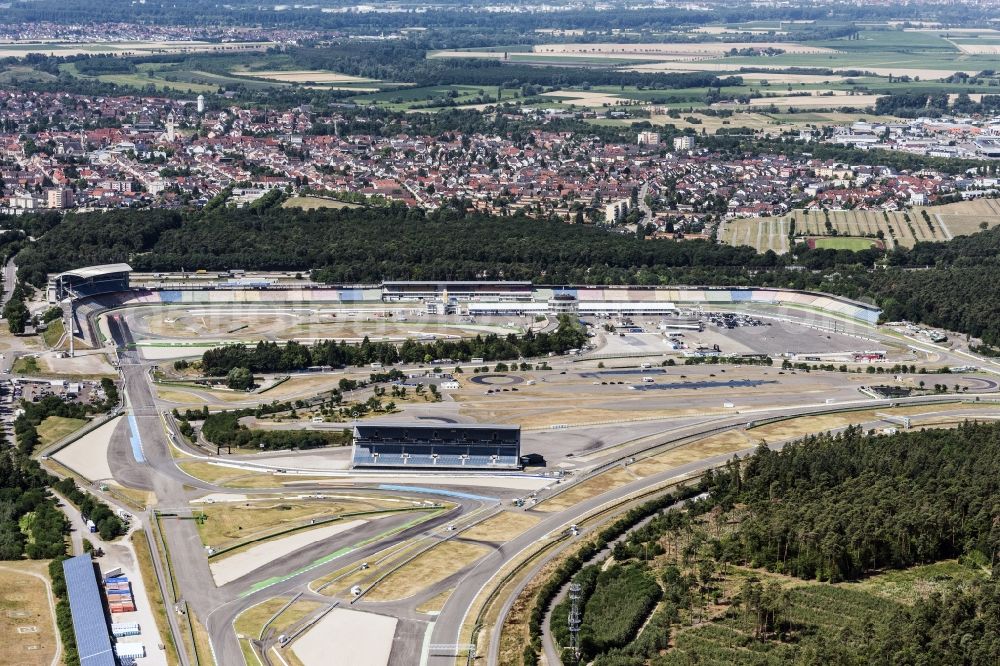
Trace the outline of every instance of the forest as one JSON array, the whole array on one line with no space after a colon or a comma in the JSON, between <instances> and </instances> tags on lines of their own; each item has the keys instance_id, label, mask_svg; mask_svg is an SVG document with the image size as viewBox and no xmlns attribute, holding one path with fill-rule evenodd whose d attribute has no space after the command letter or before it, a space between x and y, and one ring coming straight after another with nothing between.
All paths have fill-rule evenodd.
<instances>
[{"instance_id":1,"label":"forest","mask_svg":"<svg viewBox=\"0 0 1000 666\"><path fill-rule=\"evenodd\" d=\"M860 428L852 428L837 436L820 435L786 446L778 453L762 446L744 467L735 464L709 477L707 484L714 505L729 513L738 505L745 507L739 531L719 540L720 558L803 578L835 582L858 579L868 573L963 556L993 564L1000 551L1000 532L992 499L1000 489L1000 426L964 423L959 429L906 432L886 437L862 434Z\"/></svg>"},{"instance_id":2,"label":"forest","mask_svg":"<svg viewBox=\"0 0 1000 666\"><path fill-rule=\"evenodd\" d=\"M677 497L666 496L649 522L637 521L611 549L613 562L594 557L606 541L586 546L550 579L538 597L540 617L560 587L571 579L581 585L582 623L580 641L584 659L600 666L682 665L695 663L798 664L993 664L1000 644L1000 588L995 581L1000 543L995 501L1000 477L1000 425L967 423L953 429L866 435L854 427L838 435L811 436L775 452L763 446L751 457L704 476L697 489L703 492L678 511ZM557 643L567 645L567 602L553 608L551 626ZM657 579L659 604L649 603L644 581ZM865 585L898 572L906 572L887 587ZM536 664L535 648L528 646L523 663ZM602 613L608 605L618 610L612 617ZM912 606L901 600L913 594Z\"/></svg>"},{"instance_id":3,"label":"forest","mask_svg":"<svg viewBox=\"0 0 1000 666\"><path fill-rule=\"evenodd\" d=\"M305 69L329 70L386 81L413 81L419 86L430 86L455 84L515 87L525 84L544 86L618 85L634 85L652 89L674 89L700 87L738 86L743 83L739 76L720 78L709 72L677 73L646 73L583 67L538 66L505 62L493 59L472 58L458 59L427 59L425 48L411 42L360 43L353 42L339 46L290 50L288 55Z\"/></svg>"},{"instance_id":4,"label":"forest","mask_svg":"<svg viewBox=\"0 0 1000 666\"><path fill-rule=\"evenodd\" d=\"M209 4L195 1L133 3L128 0L112 0L98 5L88 2L61 2L57 0L15 0L3 11L10 22L50 21L67 24L88 24L92 22L117 22L127 13L135 22L155 25L284 27L311 30L342 30L352 33L373 34L383 31L420 28L435 32L462 30L491 33L501 31L529 34L540 28L606 30L663 31L682 26L753 21L813 21L834 18L833 27L837 27L837 21L923 18L928 21L954 19L952 14L942 16L939 6L929 3L915 3L907 6L905 15L892 5L839 5L833 13L826 7L795 5L773 7L724 5L693 9L674 7L615 7L613 12L575 5L561 11L481 12L482 3L430 6L420 11L392 12L322 12L314 5L272 7L244 1L224 4ZM969 6L967 20L974 25L982 25L992 17L986 7L978 9Z\"/></svg>"},{"instance_id":5,"label":"forest","mask_svg":"<svg viewBox=\"0 0 1000 666\"><path fill-rule=\"evenodd\" d=\"M1000 293L980 288L1000 278L1000 229L937 243L918 243L912 250L898 249L885 256L886 269L870 268L883 258L876 251L810 250L802 244L787 256L701 241L643 240L597 227L521 216L493 217L467 212L461 201L431 212L397 206L382 208L305 211L279 208L259 210L222 208L188 212L160 210L25 216L3 220L11 229L0 238L3 250L17 253L19 279L40 288L49 274L84 265L128 261L140 271L245 269L310 271L314 280L334 284L377 283L385 279L527 279L539 284L742 285L811 289L878 303L887 320L909 319L979 337L989 346L1000 346ZM429 352L432 357L508 359L512 353L439 348ZM327 346L317 365L356 365L348 351ZM372 345L370 354L388 354L390 359L395 352Z\"/></svg>"}]
</instances>

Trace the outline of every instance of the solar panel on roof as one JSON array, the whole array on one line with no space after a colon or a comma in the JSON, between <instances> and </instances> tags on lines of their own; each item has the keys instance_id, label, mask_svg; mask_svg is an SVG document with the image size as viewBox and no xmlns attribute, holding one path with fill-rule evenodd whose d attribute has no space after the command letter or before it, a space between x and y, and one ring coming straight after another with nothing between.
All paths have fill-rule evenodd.
<instances>
[{"instance_id":1,"label":"solar panel on roof","mask_svg":"<svg viewBox=\"0 0 1000 666\"><path fill-rule=\"evenodd\" d=\"M78 653L81 666L117 666L108 628L101 594L97 584L97 575L90 555L86 554L64 560L63 565Z\"/></svg>"}]
</instances>

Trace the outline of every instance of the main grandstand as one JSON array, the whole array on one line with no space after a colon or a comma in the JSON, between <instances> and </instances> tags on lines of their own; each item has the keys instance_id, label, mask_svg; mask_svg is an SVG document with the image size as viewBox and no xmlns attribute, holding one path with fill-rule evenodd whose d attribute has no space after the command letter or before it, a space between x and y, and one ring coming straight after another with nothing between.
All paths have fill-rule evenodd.
<instances>
[{"instance_id":1,"label":"main grandstand","mask_svg":"<svg viewBox=\"0 0 1000 666\"><path fill-rule=\"evenodd\" d=\"M130 275L133 269L127 264L121 263L86 267L64 272L51 277L49 281L49 300L55 302L61 301L67 298L80 298L97 295L128 291L130 287Z\"/></svg>"},{"instance_id":2,"label":"main grandstand","mask_svg":"<svg viewBox=\"0 0 1000 666\"><path fill-rule=\"evenodd\" d=\"M354 427L352 465L357 468L415 468L497 470L512 470L520 468L520 427L514 425L391 423L387 424L359 424Z\"/></svg>"}]
</instances>

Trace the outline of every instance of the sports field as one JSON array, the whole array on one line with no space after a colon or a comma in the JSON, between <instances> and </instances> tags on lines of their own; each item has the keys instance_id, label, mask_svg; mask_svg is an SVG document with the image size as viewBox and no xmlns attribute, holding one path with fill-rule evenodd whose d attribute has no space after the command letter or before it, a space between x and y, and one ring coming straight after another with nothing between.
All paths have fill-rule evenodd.
<instances>
[{"instance_id":1,"label":"sports field","mask_svg":"<svg viewBox=\"0 0 1000 666\"><path fill-rule=\"evenodd\" d=\"M870 249L875 243L870 239L865 238L843 237L821 237L807 239L810 247L822 249L833 249L837 250L842 249L856 251Z\"/></svg>"}]
</instances>

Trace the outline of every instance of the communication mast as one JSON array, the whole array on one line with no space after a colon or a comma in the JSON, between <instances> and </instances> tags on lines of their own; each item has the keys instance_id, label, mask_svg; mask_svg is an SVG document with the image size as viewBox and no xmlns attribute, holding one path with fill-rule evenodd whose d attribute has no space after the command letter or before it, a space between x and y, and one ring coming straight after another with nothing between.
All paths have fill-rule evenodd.
<instances>
[{"instance_id":1,"label":"communication mast","mask_svg":"<svg viewBox=\"0 0 1000 666\"><path fill-rule=\"evenodd\" d=\"M575 583L571 583L568 589L571 605L568 617L568 627L570 634L570 649L572 650L574 663L579 660L579 647L578 636L581 624L579 605L581 586Z\"/></svg>"}]
</instances>

